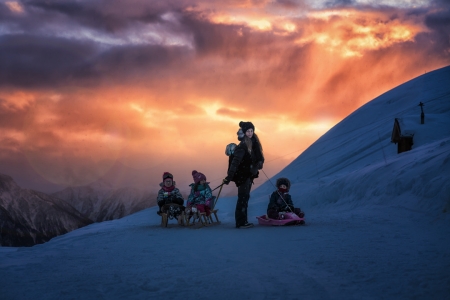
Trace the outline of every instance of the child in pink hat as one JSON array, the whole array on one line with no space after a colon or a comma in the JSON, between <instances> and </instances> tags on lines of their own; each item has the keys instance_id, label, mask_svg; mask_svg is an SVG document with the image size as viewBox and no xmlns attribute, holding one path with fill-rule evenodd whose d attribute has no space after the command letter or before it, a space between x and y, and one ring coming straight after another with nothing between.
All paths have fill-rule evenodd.
<instances>
[{"instance_id":1,"label":"child in pink hat","mask_svg":"<svg viewBox=\"0 0 450 300\"><path fill-rule=\"evenodd\" d=\"M210 214L210 207L212 199L212 192L208 182L206 182L206 177L203 173L197 172L195 169L192 173L194 183L190 184L191 189L190 194L187 201L186 214L191 217L195 211L204 212L209 216Z\"/></svg>"}]
</instances>

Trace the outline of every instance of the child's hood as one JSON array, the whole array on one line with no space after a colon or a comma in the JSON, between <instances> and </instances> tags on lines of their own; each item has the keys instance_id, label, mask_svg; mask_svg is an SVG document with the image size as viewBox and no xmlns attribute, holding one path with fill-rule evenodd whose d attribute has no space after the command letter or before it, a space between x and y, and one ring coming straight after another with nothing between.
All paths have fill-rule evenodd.
<instances>
[{"instance_id":1,"label":"child's hood","mask_svg":"<svg viewBox=\"0 0 450 300\"><path fill-rule=\"evenodd\" d=\"M276 187L278 188L281 183L279 182L285 181L287 184L287 189L289 192L291 185L291 183L289 179L284 177L280 177L282 178L278 178L276 182Z\"/></svg>"}]
</instances>

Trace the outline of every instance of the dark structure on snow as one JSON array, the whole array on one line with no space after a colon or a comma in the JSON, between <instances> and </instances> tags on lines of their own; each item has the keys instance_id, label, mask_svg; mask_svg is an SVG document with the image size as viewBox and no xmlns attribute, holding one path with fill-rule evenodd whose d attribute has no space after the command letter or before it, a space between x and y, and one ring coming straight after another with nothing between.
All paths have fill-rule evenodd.
<instances>
[{"instance_id":1,"label":"dark structure on snow","mask_svg":"<svg viewBox=\"0 0 450 300\"><path fill-rule=\"evenodd\" d=\"M391 142L398 144L398 153L400 153L411 150L412 149L413 141L414 134L406 131L404 130L402 133L402 120L398 118L395 118L394 123L394 125L391 137Z\"/></svg>"}]
</instances>

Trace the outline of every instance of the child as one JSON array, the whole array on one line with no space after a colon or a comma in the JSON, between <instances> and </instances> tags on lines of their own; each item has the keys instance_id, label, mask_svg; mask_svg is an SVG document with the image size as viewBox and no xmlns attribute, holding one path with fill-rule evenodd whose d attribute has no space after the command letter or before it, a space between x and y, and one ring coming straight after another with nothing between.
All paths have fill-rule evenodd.
<instances>
[{"instance_id":1,"label":"child","mask_svg":"<svg viewBox=\"0 0 450 300\"><path fill-rule=\"evenodd\" d=\"M276 182L277 190L272 193L270 197L270 201L267 210L267 216L272 219L282 219L285 212L291 212L295 213L298 217L303 218L304 214L300 208L294 208L293 201L292 203L291 195L289 195L290 183L289 179L285 178L279 178Z\"/></svg>"},{"instance_id":2,"label":"child","mask_svg":"<svg viewBox=\"0 0 450 300\"><path fill-rule=\"evenodd\" d=\"M158 193L157 199L157 203L159 207L159 211L156 213L159 215L163 212L165 212L170 209L174 212L174 217L177 218L184 211L185 207L183 206L184 200L178 188L175 187L176 184L173 180L173 175L168 172L164 172L162 177L164 182L160 183L161 188ZM177 205L170 205L175 204Z\"/></svg>"},{"instance_id":3,"label":"child","mask_svg":"<svg viewBox=\"0 0 450 300\"><path fill-rule=\"evenodd\" d=\"M206 182L206 176L203 174L194 170L192 173L194 183L190 184L191 190L189 197L187 202L186 213L190 216L197 211L202 212L206 212L206 216L210 216L210 209L212 198L212 192L208 182Z\"/></svg>"}]
</instances>

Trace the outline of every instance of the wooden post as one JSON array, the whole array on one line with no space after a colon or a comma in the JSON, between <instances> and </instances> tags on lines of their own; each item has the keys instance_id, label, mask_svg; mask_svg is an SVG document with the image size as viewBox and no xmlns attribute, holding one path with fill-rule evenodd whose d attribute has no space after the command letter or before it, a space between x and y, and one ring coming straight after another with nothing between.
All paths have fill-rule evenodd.
<instances>
[{"instance_id":1,"label":"wooden post","mask_svg":"<svg viewBox=\"0 0 450 300\"><path fill-rule=\"evenodd\" d=\"M424 124L424 112L423 107L424 105L421 101L418 106L422 107L421 108L421 124Z\"/></svg>"}]
</instances>

